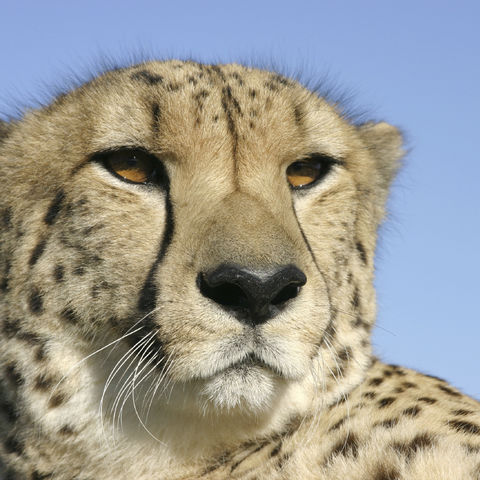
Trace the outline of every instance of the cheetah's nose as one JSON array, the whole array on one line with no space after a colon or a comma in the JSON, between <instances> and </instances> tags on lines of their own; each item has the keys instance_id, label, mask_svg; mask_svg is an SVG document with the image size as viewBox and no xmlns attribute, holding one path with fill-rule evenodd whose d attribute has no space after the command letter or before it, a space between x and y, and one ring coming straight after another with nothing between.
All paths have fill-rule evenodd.
<instances>
[{"instance_id":1,"label":"cheetah's nose","mask_svg":"<svg viewBox=\"0 0 480 480\"><path fill-rule=\"evenodd\" d=\"M197 284L202 295L214 301L235 316L239 321L254 326L262 324L282 311L288 301L296 297L307 279L304 273L294 265L285 265L268 272L255 272L230 264L223 264L208 273L201 272L197 277Z\"/></svg>"}]
</instances>

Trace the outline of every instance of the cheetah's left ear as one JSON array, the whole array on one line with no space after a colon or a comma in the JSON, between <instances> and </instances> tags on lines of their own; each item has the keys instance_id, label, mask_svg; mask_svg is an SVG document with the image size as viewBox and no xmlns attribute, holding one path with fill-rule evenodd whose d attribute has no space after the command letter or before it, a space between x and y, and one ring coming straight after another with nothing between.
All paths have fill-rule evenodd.
<instances>
[{"instance_id":1,"label":"cheetah's left ear","mask_svg":"<svg viewBox=\"0 0 480 480\"><path fill-rule=\"evenodd\" d=\"M400 160L405 155L405 151L403 147L403 137L400 131L395 127L384 122L374 123L369 122L359 126L359 133L366 146L369 150L376 163L377 171L379 175L379 188L387 193L388 189L400 166Z\"/></svg>"},{"instance_id":2,"label":"cheetah's left ear","mask_svg":"<svg viewBox=\"0 0 480 480\"><path fill-rule=\"evenodd\" d=\"M375 183L375 193L376 215L377 222L380 224L385 214L385 207L389 192L389 188L401 164L401 160L405 153L403 146L403 138L401 132L395 127L384 122L374 123L369 122L359 126L358 131L364 143L375 163L375 170L373 178Z\"/></svg>"}]
</instances>

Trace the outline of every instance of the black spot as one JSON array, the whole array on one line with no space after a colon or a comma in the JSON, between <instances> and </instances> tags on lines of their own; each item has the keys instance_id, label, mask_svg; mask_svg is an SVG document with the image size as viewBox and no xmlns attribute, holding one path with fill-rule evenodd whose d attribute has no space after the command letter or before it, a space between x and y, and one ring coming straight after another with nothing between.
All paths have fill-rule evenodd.
<instances>
[{"instance_id":1,"label":"black spot","mask_svg":"<svg viewBox=\"0 0 480 480\"><path fill-rule=\"evenodd\" d=\"M269 90L273 92L278 91L279 88L278 85L271 81L268 81L264 83L264 86Z\"/></svg>"},{"instance_id":2,"label":"black spot","mask_svg":"<svg viewBox=\"0 0 480 480\"><path fill-rule=\"evenodd\" d=\"M70 324L75 325L78 323L78 318L73 310L69 308L65 308L61 313L61 317L62 319Z\"/></svg>"},{"instance_id":3,"label":"black spot","mask_svg":"<svg viewBox=\"0 0 480 480\"><path fill-rule=\"evenodd\" d=\"M280 442L271 450L270 455L270 457L274 457L278 455L282 447L282 442Z\"/></svg>"},{"instance_id":4,"label":"black spot","mask_svg":"<svg viewBox=\"0 0 480 480\"><path fill-rule=\"evenodd\" d=\"M159 128L160 118L160 109L159 104L155 102L156 103L153 103L151 108L152 116L152 128L153 132L157 132Z\"/></svg>"},{"instance_id":5,"label":"black spot","mask_svg":"<svg viewBox=\"0 0 480 480\"><path fill-rule=\"evenodd\" d=\"M6 452L11 454L15 454L19 456L23 455L24 447L23 443L13 436L9 436L4 442L4 447Z\"/></svg>"},{"instance_id":6,"label":"black spot","mask_svg":"<svg viewBox=\"0 0 480 480\"><path fill-rule=\"evenodd\" d=\"M372 327L373 326L364 321L362 317L359 314L353 322L353 326L357 328L361 327L362 328L366 331L369 332Z\"/></svg>"},{"instance_id":7,"label":"black spot","mask_svg":"<svg viewBox=\"0 0 480 480\"><path fill-rule=\"evenodd\" d=\"M231 77L235 78L240 86L243 86L244 82L241 76L238 72L233 72L231 75Z\"/></svg>"},{"instance_id":8,"label":"black spot","mask_svg":"<svg viewBox=\"0 0 480 480\"><path fill-rule=\"evenodd\" d=\"M461 433L465 433L475 435L480 435L480 426L474 423L465 421L457 420L451 420L447 422L448 426Z\"/></svg>"},{"instance_id":9,"label":"black spot","mask_svg":"<svg viewBox=\"0 0 480 480\"><path fill-rule=\"evenodd\" d=\"M367 254L364 245L359 241L356 242L356 247L358 252L361 259L364 264L367 264L368 259L367 258Z\"/></svg>"},{"instance_id":10,"label":"black spot","mask_svg":"<svg viewBox=\"0 0 480 480\"><path fill-rule=\"evenodd\" d=\"M6 419L11 423L14 423L19 417L18 413L14 405L6 400L7 399L0 399L0 410L3 414Z\"/></svg>"},{"instance_id":11,"label":"black spot","mask_svg":"<svg viewBox=\"0 0 480 480\"><path fill-rule=\"evenodd\" d=\"M49 208L44 219L45 223L48 225L52 225L57 217L61 209L63 202L65 198L65 193L63 190L59 190L56 195Z\"/></svg>"},{"instance_id":12,"label":"black spot","mask_svg":"<svg viewBox=\"0 0 480 480\"><path fill-rule=\"evenodd\" d=\"M197 85L198 81L195 77L190 75L189 77L188 75L187 81L195 86Z\"/></svg>"},{"instance_id":13,"label":"black spot","mask_svg":"<svg viewBox=\"0 0 480 480\"><path fill-rule=\"evenodd\" d=\"M406 389L413 388L417 388L417 385L415 383L406 381L401 383L401 386Z\"/></svg>"},{"instance_id":14,"label":"black spot","mask_svg":"<svg viewBox=\"0 0 480 480\"><path fill-rule=\"evenodd\" d=\"M6 472L4 480L24 480L24 478L19 475L16 471L10 468L6 471Z\"/></svg>"},{"instance_id":15,"label":"black spot","mask_svg":"<svg viewBox=\"0 0 480 480\"><path fill-rule=\"evenodd\" d=\"M397 376L402 376L402 377L407 375L405 371L400 368L399 366L395 365L390 365L391 370L392 368L392 373Z\"/></svg>"},{"instance_id":16,"label":"black spot","mask_svg":"<svg viewBox=\"0 0 480 480\"><path fill-rule=\"evenodd\" d=\"M14 363L9 363L5 368L5 373L6 377L13 385L18 386L22 385L24 382L24 380L20 373L18 372L17 367Z\"/></svg>"},{"instance_id":17,"label":"black spot","mask_svg":"<svg viewBox=\"0 0 480 480\"><path fill-rule=\"evenodd\" d=\"M34 471L31 476L30 480L45 480L52 477L53 475L53 473L41 473L37 471Z\"/></svg>"},{"instance_id":18,"label":"black spot","mask_svg":"<svg viewBox=\"0 0 480 480\"><path fill-rule=\"evenodd\" d=\"M287 453L286 453L282 455L278 458L278 460L276 466L277 469L281 470L291 457L291 454Z\"/></svg>"},{"instance_id":19,"label":"black spot","mask_svg":"<svg viewBox=\"0 0 480 480\"><path fill-rule=\"evenodd\" d=\"M373 386L378 386L382 384L384 380L384 379L379 377L375 377L369 381L368 385Z\"/></svg>"},{"instance_id":20,"label":"black spot","mask_svg":"<svg viewBox=\"0 0 480 480\"><path fill-rule=\"evenodd\" d=\"M54 271L54 278L57 283L58 283L62 282L64 278L64 274L65 270L63 266L59 264L55 266Z\"/></svg>"},{"instance_id":21,"label":"black spot","mask_svg":"<svg viewBox=\"0 0 480 480\"><path fill-rule=\"evenodd\" d=\"M376 392L372 391L367 391L369 392L365 392L362 396L362 398L373 399L377 396Z\"/></svg>"},{"instance_id":22,"label":"black spot","mask_svg":"<svg viewBox=\"0 0 480 480\"><path fill-rule=\"evenodd\" d=\"M346 402L348 398L348 394L341 397L333 403L328 406L329 410L330 410L337 407L337 406L341 405Z\"/></svg>"},{"instance_id":23,"label":"black spot","mask_svg":"<svg viewBox=\"0 0 480 480\"><path fill-rule=\"evenodd\" d=\"M449 395L455 397L460 397L461 395L460 393L446 386L442 385L437 385L437 388Z\"/></svg>"},{"instance_id":24,"label":"black spot","mask_svg":"<svg viewBox=\"0 0 480 480\"><path fill-rule=\"evenodd\" d=\"M41 337L34 333L26 331L20 331L17 336L17 338L22 340L32 345L38 345L43 343Z\"/></svg>"},{"instance_id":25,"label":"black spot","mask_svg":"<svg viewBox=\"0 0 480 480\"><path fill-rule=\"evenodd\" d=\"M40 293L37 288L33 288L30 293L29 300L29 307L31 312L37 315L41 314L43 311L43 301Z\"/></svg>"},{"instance_id":26,"label":"black spot","mask_svg":"<svg viewBox=\"0 0 480 480\"><path fill-rule=\"evenodd\" d=\"M1 216L2 225L5 230L12 228L12 216L13 216L11 207L10 207L3 209Z\"/></svg>"},{"instance_id":27,"label":"black spot","mask_svg":"<svg viewBox=\"0 0 480 480\"><path fill-rule=\"evenodd\" d=\"M35 379L35 381L33 387L36 390L40 391L45 392L49 390L54 386L55 382L55 380L51 377L45 374L39 374Z\"/></svg>"},{"instance_id":28,"label":"black spot","mask_svg":"<svg viewBox=\"0 0 480 480\"><path fill-rule=\"evenodd\" d=\"M359 307L360 303L360 297L359 290L357 286L355 286L351 303L353 308L357 309Z\"/></svg>"},{"instance_id":29,"label":"black spot","mask_svg":"<svg viewBox=\"0 0 480 480\"><path fill-rule=\"evenodd\" d=\"M238 144L238 137L232 111L233 99L231 88L229 86L222 88L222 98L221 100L222 108L226 116L227 122L227 127L232 137L232 147L233 155L235 156ZM238 105L235 99L235 104Z\"/></svg>"},{"instance_id":30,"label":"black spot","mask_svg":"<svg viewBox=\"0 0 480 480\"><path fill-rule=\"evenodd\" d=\"M291 82L286 78L278 74L275 73L271 75L272 82L273 81L284 86L289 86Z\"/></svg>"},{"instance_id":31,"label":"black spot","mask_svg":"<svg viewBox=\"0 0 480 480\"><path fill-rule=\"evenodd\" d=\"M406 416L412 417L416 417L421 411L421 407L420 407L416 405L403 410L402 414Z\"/></svg>"},{"instance_id":32,"label":"black spot","mask_svg":"<svg viewBox=\"0 0 480 480\"><path fill-rule=\"evenodd\" d=\"M205 99L209 96L209 92L207 90L203 89L193 95L193 98L198 102L199 102L204 99Z\"/></svg>"},{"instance_id":33,"label":"black spot","mask_svg":"<svg viewBox=\"0 0 480 480\"><path fill-rule=\"evenodd\" d=\"M429 397L422 397L418 398L418 401L421 401L428 404L433 404L437 402L437 400L433 398Z\"/></svg>"},{"instance_id":34,"label":"black spot","mask_svg":"<svg viewBox=\"0 0 480 480\"><path fill-rule=\"evenodd\" d=\"M8 290L9 283L9 279L11 267L11 263L9 259L7 258L5 259L4 268L4 275L2 279L0 281L0 291L5 292Z\"/></svg>"},{"instance_id":35,"label":"black spot","mask_svg":"<svg viewBox=\"0 0 480 480\"><path fill-rule=\"evenodd\" d=\"M435 441L432 436L426 433L416 435L410 442L395 442L391 445L397 452L403 455L408 459L409 459L420 450L426 449L434 445Z\"/></svg>"},{"instance_id":36,"label":"black spot","mask_svg":"<svg viewBox=\"0 0 480 480\"><path fill-rule=\"evenodd\" d=\"M398 424L399 423L399 419L397 418L389 418L391 419L387 419L380 422L377 422L373 425L376 426L380 426L384 428L392 428Z\"/></svg>"},{"instance_id":37,"label":"black spot","mask_svg":"<svg viewBox=\"0 0 480 480\"><path fill-rule=\"evenodd\" d=\"M35 247L30 257L29 262L30 267L34 266L35 264L43 253L45 249L46 244L46 240L42 239Z\"/></svg>"},{"instance_id":38,"label":"black spot","mask_svg":"<svg viewBox=\"0 0 480 480\"><path fill-rule=\"evenodd\" d=\"M67 401L67 397L66 395L62 393L58 393L51 397L48 403L48 407L51 408L56 408L63 404Z\"/></svg>"},{"instance_id":39,"label":"black spot","mask_svg":"<svg viewBox=\"0 0 480 480\"><path fill-rule=\"evenodd\" d=\"M331 432L337 430L344 424L348 417L344 417L342 418L336 422L333 426L329 428L328 432Z\"/></svg>"},{"instance_id":40,"label":"black spot","mask_svg":"<svg viewBox=\"0 0 480 480\"><path fill-rule=\"evenodd\" d=\"M358 453L358 439L354 433L348 433L344 438L337 442L330 453L327 458L327 462L331 460L340 455L345 456L350 456L357 457Z\"/></svg>"},{"instance_id":41,"label":"black spot","mask_svg":"<svg viewBox=\"0 0 480 480\"><path fill-rule=\"evenodd\" d=\"M377 470L372 478L372 480L399 480L400 476L399 472L394 467L388 466L382 464L382 465L378 466Z\"/></svg>"},{"instance_id":42,"label":"black spot","mask_svg":"<svg viewBox=\"0 0 480 480\"><path fill-rule=\"evenodd\" d=\"M84 266L83 265L79 265L74 268L73 273L76 276L82 276L84 275L86 271Z\"/></svg>"},{"instance_id":43,"label":"black spot","mask_svg":"<svg viewBox=\"0 0 480 480\"><path fill-rule=\"evenodd\" d=\"M69 425L65 425L61 427L61 428L58 432L60 435L65 436L70 436L75 434L75 433L74 429L70 426Z\"/></svg>"},{"instance_id":44,"label":"black spot","mask_svg":"<svg viewBox=\"0 0 480 480\"><path fill-rule=\"evenodd\" d=\"M463 409L459 409L457 410L453 410L450 412L454 415L459 416L467 416L473 414L474 412L470 410Z\"/></svg>"},{"instance_id":45,"label":"black spot","mask_svg":"<svg viewBox=\"0 0 480 480\"><path fill-rule=\"evenodd\" d=\"M250 89L249 92L250 97L253 99L256 97L257 93L255 89Z\"/></svg>"},{"instance_id":46,"label":"black spot","mask_svg":"<svg viewBox=\"0 0 480 480\"><path fill-rule=\"evenodd\" d=\"M34 359L37 361L43 361L46 357L46 349L45 345L39 345L36 350L35 352Z\"/></svg>"},{"instance_id":47,"label":"black spot","mask_svg":"<svg viewBox=\"0 0 480 480\"><path fill-rule=\"evenodd\" d=\"M16 321L4 320L3 324L2 325L2 330L6 337L8 338L12 338L19 333L20 329L20 327L18 321Z\"/></svg>"},{"instance_id":48,"label":"black spot","mask_svg":"<svg viewBox=\"0 0 480 480\"><path fill-rule=\"evenodd\" d=\"M343 348L338 355L339 359L343 362L349 361L352 355L352 348L347 346Z\"/></svg>"},{"instance_id":49,"label":"black spot","mask_svg":"<svg viewBox=\"0 0 480 480\"><path fill-rule=\"evenodd\" d=\"M8 284L9 280L7 275L4 276L4 277L0 279L0 291L2 292L6 292L8 289Z\"/></svg>"},{"instance_id":50,"label":"black spot","mask_svg":"<svg viewBox=\"0 0 480 480\"><path fill-rule=\"evenodd\" d=\"M299 105L295 105L294 108L294 114L295 122L297 126L301 126L303 122L304 114L301 107Z\"/></svg>"},{"instance_id":51,"label":"black spot","mask_svg":"<svg viewBox=\"0 0 480 480\"><path fill-rule=\"evenodd\" d=\"M379 407L380 408L384 408L390 405L395 402L396 398L394 397L384 397L377 402Z\"/></svg>"},{"instance_id":52,"label":"black spot","mask_svg":"<svg viewBox=\"0 0 480 480\"><path fill-rule=\"evenodd\" d=\"M476 445L468 444L467 445L466 443L461 445L466 449L468 453L473 454L475 454L480 453L480 445Z\"/></svg>"},{"instance_id":53,"label":"black spot","mask_svg":"<svg viewBox=\"0 0 480 480\"><path fill-rule=\"evenodd\" d=\"M211 70L213 72L223 81L226 81L226 79L225 75L222 70L218 65L212 65L208 66L209 69L209 74Z\"/></svg>"},{"instance_id":54,"label":"black spot","mask_svg":"<svg viewBox=\"0 0 480 480\"><path fill-rule=\"evenodd\" d=\"M162 84L164 80L162 76L150 72L146 70L141 70L139 71L134 73L129 77L133 80L138 80L142 81L147 84L150 85Z\"/></svg>"}]
</instances>

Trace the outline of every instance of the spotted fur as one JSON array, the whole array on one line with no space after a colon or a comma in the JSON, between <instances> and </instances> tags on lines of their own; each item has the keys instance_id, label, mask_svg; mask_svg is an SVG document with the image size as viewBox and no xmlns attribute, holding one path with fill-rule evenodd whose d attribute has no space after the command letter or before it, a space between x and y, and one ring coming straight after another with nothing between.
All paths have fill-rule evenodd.
<instances>
[{"instance_id":1,"label":"spotted fur","mask_svg":"<svg viewBox=\"0 0 480 480\"><path fill-rule=\"evenodd\" d=\"M377 227L382 220L388 188L403 154L400 132L385 123L352 124L329 102L279 74L233 65L204 65L192 62L151 62L106 73L42 109L26 112L21 120L0 124L0 224L0 478L37 480L178 479L350 479L367 480L480 479L480 404L439 379L378 361L371 354L370 335L375 317L373 263ZM262 276L283 266L306 277L306 283L283 303L277 316L252 324L202 291L202 279L221 265L232 265ZM143 185L128 184L112 174L101 159L113 150L137 148L155 157L163 182ZM289 164L318 154L335 160L327 176L311 188L293 191L288 185L285 172Z\"/></svg>"}]
</instances>

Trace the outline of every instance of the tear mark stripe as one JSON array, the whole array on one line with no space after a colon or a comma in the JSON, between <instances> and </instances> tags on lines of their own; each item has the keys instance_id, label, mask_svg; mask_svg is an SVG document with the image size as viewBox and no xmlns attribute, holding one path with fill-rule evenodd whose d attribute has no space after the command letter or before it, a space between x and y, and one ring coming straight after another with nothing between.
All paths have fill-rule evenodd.
<instances>
[{"instance_id":1,"label":"tear mark stripe","mask_svg":"<svg viewBox=\"0 0 480 480\"><path fill-rule=\"evenodd\" d=\"M169 183L166 186L166 196L165 203L166 211L165 226L161 245L156 258L150 269L145 282L141 291L138 303L138 307L141 311L145 312L154 310L156 305L157 287L155 283L155 274L159 265L162 261L172 240L174 231L174 224L173 207L170 198L170 192Z\"/></svg>"}]
</instances>

